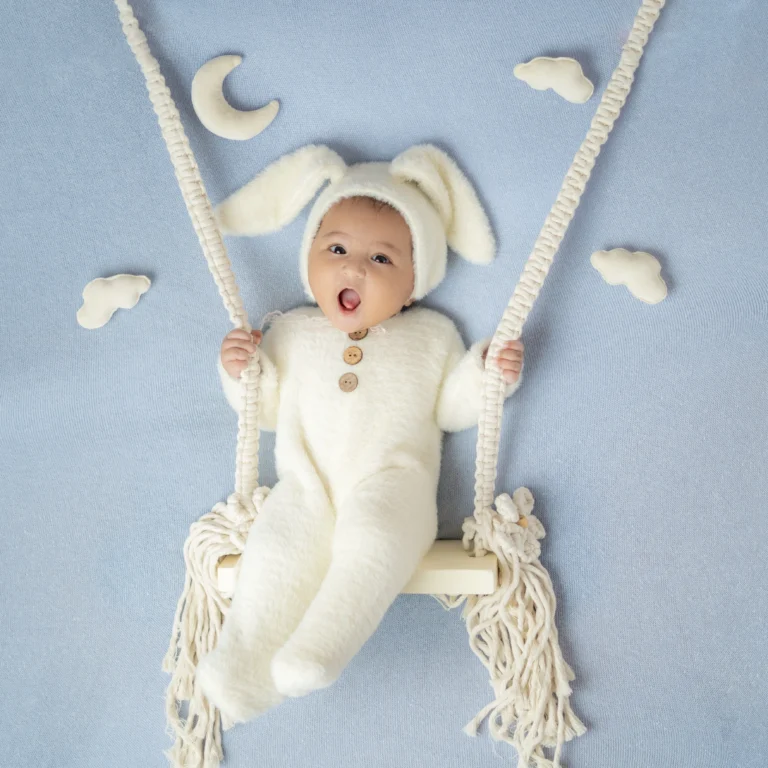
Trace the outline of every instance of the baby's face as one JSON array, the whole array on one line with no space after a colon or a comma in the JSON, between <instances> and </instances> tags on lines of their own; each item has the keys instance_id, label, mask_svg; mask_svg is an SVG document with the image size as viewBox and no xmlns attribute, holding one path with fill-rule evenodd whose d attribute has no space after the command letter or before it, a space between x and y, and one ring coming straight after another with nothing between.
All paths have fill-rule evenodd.
<instances>
[{"instance_id":1,"label":"baby's face","mask_svg":"<svg viewBox=\"0 0 768 768\"><path fill-rule=\"evenodd\" d=\"M411 234L406 222L398 212L388 207L376 211L369 201L348 198L340 201L327 211L310 249L308 260L308 276L310 287L320 308L335 328L350 333L372 327L397 314L410 300L414 285Z\"/></svg>"}]
</instances>

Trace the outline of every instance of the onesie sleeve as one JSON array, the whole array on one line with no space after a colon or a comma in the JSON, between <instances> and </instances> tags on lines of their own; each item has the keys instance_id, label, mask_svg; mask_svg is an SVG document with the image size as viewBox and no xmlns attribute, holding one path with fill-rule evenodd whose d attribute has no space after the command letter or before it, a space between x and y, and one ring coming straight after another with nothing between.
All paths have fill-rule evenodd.
<instances>
[{"instance_id":1,"label":"onesie sleeve","mask_svg":"<svg viewBox=\"0 0 768 768\"><path fill-rule=\"evenodd\" d=\"M482 394L484 362L482 358L483 353L490 345L491 337L476 342L467 351L457 329L454 328L455 334L452 340L444 377L438 398L437 411L437 423L442 431L459 431L478 424ZM518 381L505 385L505 398L514 393L519 387L522 381L522 368Z\"/></svg>"},{"instance_id":2,"label":"onesie sleeve","mask_svg":"<svg viewBox=\"0 0 768 768\"><path fill-rule=\"evenodd\" d=\"M261 430L274 431L276 427L277 415L279 400L279 379L278 370L275 364L277 335L271 326L264 334L259 349L259 362L261 369L260 377L259 418L259 426ZM230 376L223 367L220 354L217 354L217 366L226 398L234 410L239 413L241 407L243 392L243 385L241 379Z\"/></svg>"}]
</instances>

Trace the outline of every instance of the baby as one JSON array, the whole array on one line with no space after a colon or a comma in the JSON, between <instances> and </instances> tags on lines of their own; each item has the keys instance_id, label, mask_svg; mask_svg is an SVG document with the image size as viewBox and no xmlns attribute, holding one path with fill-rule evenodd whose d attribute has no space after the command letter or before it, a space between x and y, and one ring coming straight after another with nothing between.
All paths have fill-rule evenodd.
<instances>
[{"instance_id":1,"label":"baby","mask_svg":"<svg viewBox=\"0 0 768 768\"><path fill-rule=\"evenodd\" d=\"M438 312L411 304L431 287L425 280L424 231L415 212L429 198L410 180L403 198L383 193L389 178L376 187L377 174L397 167L394 162L343 166L338 183L347 185L320 199L308 224L303 245L302 274L308 294L318 305L291 310L274 320L266 333L234 330L222 342L218 364L225 395L236 410L241 407L241 373L259 346L261 429L276 430L277 481L252 525L241 560L237 584L217 647L198 663L197 680L208 699L234 722L248 721L289 697L302 696L332 683L374 631L435 540L437 529L436 499L443 431L458 431L477 424L481 400L483 371L489 340L480 341L467 350L453 322ZM523 362L523 343L509 342L494 361L502 371L508 397L519 386ZM466 181L449 158L430 145L420 145L429 151L454 174L454 196L459 181ZM246 227L232 225L234 213L226 208L243 189L218 209L225 230L243 232ZM280 160L255 179L279 195L274 178L268 178ZM361 166L367 175L344 181ZM430 282L442 278L438 268Z\"/></svg>"}]
</instances>

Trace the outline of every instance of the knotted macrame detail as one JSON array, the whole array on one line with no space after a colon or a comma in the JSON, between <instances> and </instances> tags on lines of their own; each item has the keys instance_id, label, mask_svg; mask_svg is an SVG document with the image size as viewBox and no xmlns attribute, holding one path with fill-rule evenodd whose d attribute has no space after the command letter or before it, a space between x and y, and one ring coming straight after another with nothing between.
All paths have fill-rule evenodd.
<instances>
[{"instance_id":1,"label":"knotted macrame detail","mask_svg":"<svg viewBox=\"0 0 768 768\"><path fill-rule=\"evenodd\" d=\"M195 672L199 660L216 646L231 600L219 591L217 570L219 561L227 555L241 555L244 550L248 532L270 489L263 486L256 489L251 500L245 502L239 494L231 493L226 502L218 502L210 512L192 524L184 548L186 579L184 590L176 611L170 645L161 668L173 676L166 692L166 712L169 736L176 740L173 748L165 752L172 765L195 768L217 764L223 757L221 746L221 728L226 731L234 724L213 707L195 685ZM183 701L189 702L186 718L181 717L178 706Z\"/></svg>"},{"instance_id":2,"label":"knotted macrame detail","mask_svg":"<svg viewBox=\"0 0 768 768\"><path fill-rule=\"evenodd\" d=\"M573 712L569 700L571 689L569 683L576 676L561 655L556 624L554 590L548 574L539 561L545 530L541 522L532 513L534 499L529 489L521 487L511 495L501 494L496 499L494 508L486 508L474 517L467 518L463 525L465 549L473 548L476 557L492 552L499 561L499 582L496 592L490 595L468 596L462 615L466 622L471 647L488 671L495 698L464 729L470 735L475 735L481 722L487 717L489 730L494 739L512 743L518 751L520 768L528 768L531 761L540 768L558 765L562 743L586 732L585 726ZM543 753L542 746L557 747L551 762Z\"/></svg>"}]
</instances>

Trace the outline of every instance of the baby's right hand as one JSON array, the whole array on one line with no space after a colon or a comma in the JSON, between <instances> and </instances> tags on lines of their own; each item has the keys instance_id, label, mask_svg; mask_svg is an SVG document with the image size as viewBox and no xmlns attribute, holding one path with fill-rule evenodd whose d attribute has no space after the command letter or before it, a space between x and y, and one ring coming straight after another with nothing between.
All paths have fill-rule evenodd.
<instances>
[{"instance_id":1,"label":"baby's right hand","mask_svg":"<svg viewBox=\"0 0 768 768\"><path fill-rule=\"evenodd\" d=\"M234 378L239 378L262 339L262 332L254 329L250 334L242 329L234 329L223 340L220 353L222 365L228 374Z\"/></svg>"}]
</instances>

